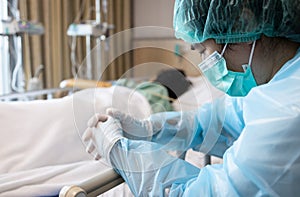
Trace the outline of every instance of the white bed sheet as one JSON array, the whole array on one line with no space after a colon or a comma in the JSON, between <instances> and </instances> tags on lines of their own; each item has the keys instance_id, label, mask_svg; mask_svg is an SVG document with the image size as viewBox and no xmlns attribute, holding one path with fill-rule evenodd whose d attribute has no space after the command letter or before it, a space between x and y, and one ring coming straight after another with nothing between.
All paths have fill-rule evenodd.
<instances>
[{"instance_id":1,"label":"white bed sheet","mask_svg":"<svg viewBox=\"0 0 300 197\"><path fill-rule=\"evenodd\" d=\"M147 117L151 112L150 106L147 100L140 94L130 89L123 87L113 87L109 88L102 88L82 90L70 96L58 99L48 100L42 100L26 102L0 102L0 118L1 132L0 142L1 146L0 153L0 196L46 196L57 195L63 186L77 184L93 176L101 171L104 171L110 168L101 160L99 162L93 161L92 157L85 152L85 147L81 141L78 131L83 132L86 127L86 122L95 112L104 113L108 107L113 107L118 108L139 118Z\"/></svg>"}]
</instances>

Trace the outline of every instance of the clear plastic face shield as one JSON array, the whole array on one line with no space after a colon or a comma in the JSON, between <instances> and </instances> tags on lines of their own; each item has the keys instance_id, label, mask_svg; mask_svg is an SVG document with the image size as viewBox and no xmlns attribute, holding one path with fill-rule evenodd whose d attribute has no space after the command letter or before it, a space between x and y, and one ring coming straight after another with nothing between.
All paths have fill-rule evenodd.
<instances>
[{"instance_id":1,"label":"clear plastic face shield","mask_svg":"<svg viewBox=\"0 0 300 197\"><path fill-rule=\"evenodd\" d=\"M248 64L242 66L245 72L236 72L228 70L226 65L226 61L223 56L228 44L226 43L220 55L216 50L209 56L205 59L204 59L202 63L198 65L203 73L213 86L231 96L246 96L251 89L257 85L254 77L252 73L251 67L255 46L256 41L254 41L252 45L251 53L250 54Z\"/></svg>"}]
</instances>

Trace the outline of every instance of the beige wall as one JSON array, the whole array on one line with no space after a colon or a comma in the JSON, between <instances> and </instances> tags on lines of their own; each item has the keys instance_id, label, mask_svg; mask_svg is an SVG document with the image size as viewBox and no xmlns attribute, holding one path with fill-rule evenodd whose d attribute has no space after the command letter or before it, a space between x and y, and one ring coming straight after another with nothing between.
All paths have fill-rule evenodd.
<instances>
[{"instance_id":1,"label":"beige wall","mask_svg":"<svg viewBox=\"0 0 300 197\"><path fill-rule=\"evenodd\" d=\"M190 46L182 41L175 38L172 25L173 23L173 14L174 0L134 0L134 19L133 23L134 27L153 26L153 30L149 29L143 30L136 30L134 34L133 47L135 48L134 53L134 66L136 66L133 73L137 76L152 76L157 74L161 69L166 69L171 66L184 70L187 75L192 76L198 76L200 73L196 66L199 64L200 56L194 52L190 50ZM180 56L175 54L175 49L176 47L180 49Z\"/></svg>"},{"instance_id":2,"label":"beige wall","mask_svg":"<svg viewBox=\"0 0 300 197\"><path fill-rule=\"evenodd\" d=\"M143 64L143 69L135 70L135 76L153 75L157 74L160 70L169 68L173 67L184 70L188 76L196 76L200 75L199 69L197 67L200 61L200 57L195 51L191 51L189 45L180 40L176 39L163 39L156 38L152 39L144 40L143 39L135 41L134 46L136 48L134 51L134 65L137 66ZM180 55L175 55L175 46L179 47L179 51Z\"/></svg>"},{"instance_id":3,"label":"beige wall","mask_svg":"<svg viewBox=\"0 0 300 197\"><path fill-rule=\"evenodd\" d=\"M133 21L136 27L137 26L157 26L172 27L173 10L174 4L174 0L134 0L134 16L135 16Z\"/></svg>"}]
</instances>

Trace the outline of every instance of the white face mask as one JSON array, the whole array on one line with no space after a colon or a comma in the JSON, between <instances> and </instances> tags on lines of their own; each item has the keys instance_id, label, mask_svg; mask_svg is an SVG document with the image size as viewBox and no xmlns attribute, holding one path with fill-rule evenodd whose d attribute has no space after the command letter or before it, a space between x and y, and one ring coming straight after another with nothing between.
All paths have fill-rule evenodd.
<instances>
[{"instance_id":1,"label":"white face mask","mask_svg":"<svg viewBox=\"0 0 300 197\"><path fill-rule=\"evenodd\" d=\"M246 96L251 89L257 85L255 80L250 66L252 62L253 55L256 41L254 41L252 47L249 59L248 65L242 65L244 72L235 72L227 70L226 62L223 55L228 44L225 45L221 54L216 51L206 58L199 66L202 71L206 77L211 83L215 87L231 96Z\"/></svg>"}]
</instances>

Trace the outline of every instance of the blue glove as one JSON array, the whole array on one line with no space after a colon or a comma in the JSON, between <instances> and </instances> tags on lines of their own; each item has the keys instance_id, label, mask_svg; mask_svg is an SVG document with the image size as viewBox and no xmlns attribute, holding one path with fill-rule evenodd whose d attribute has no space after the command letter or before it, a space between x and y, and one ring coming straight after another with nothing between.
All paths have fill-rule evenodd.
<instances>
[{"instance_id":1,"label":"blue glove","mask_svg":"<svg viewBox=\"0 0 300 197\"><path fill-rule=\"evenodd\" d=\"M112 148L117 141L123 138L121 125L119 121L107 115L95 114L88 122L88 127L85 131L82 137L83 141L88 144L86 150L88 153L92 153L95 149L96 151L95 159L97 160L101 158L102 156L110 165L110 153Z\"/></svg>"}]
</instances>

